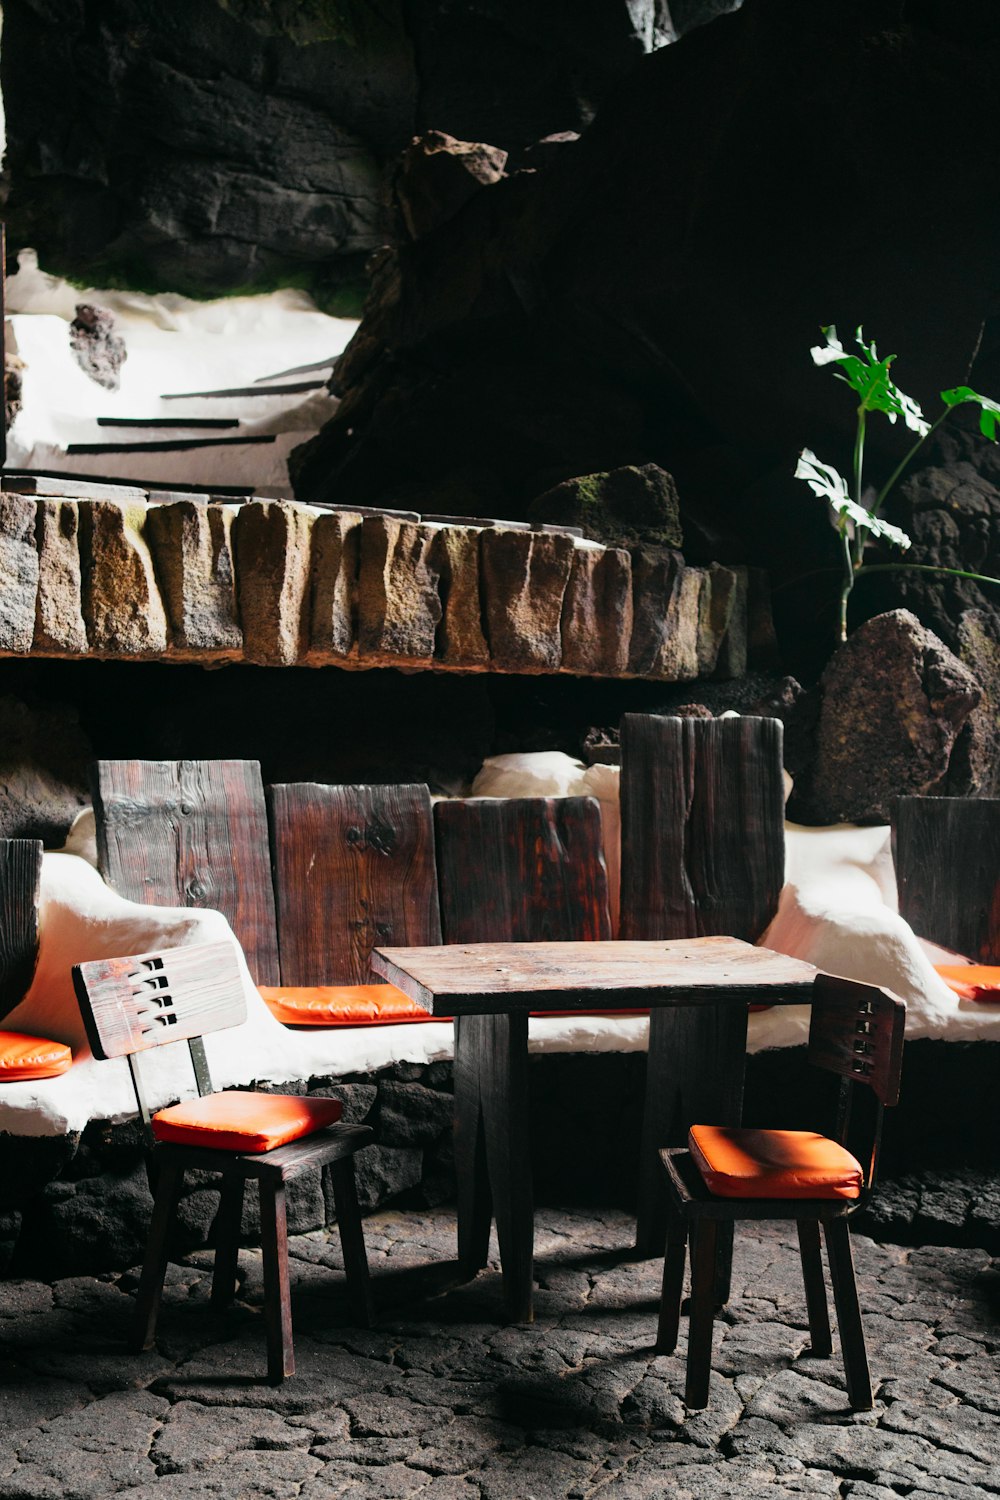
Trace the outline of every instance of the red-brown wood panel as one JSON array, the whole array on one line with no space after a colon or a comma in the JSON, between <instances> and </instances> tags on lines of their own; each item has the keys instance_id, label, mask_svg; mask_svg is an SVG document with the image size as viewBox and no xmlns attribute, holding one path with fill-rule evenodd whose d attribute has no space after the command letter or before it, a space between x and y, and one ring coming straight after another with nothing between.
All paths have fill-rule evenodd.
<instances>
[{"instance_id":1,"label":"red-brown wood panel","mask_svg":"<svg viewBox=\"0 0 1000 1500\"><path fill-rule=\"evenodd\" d=\"M592 798L551 798L459 799L438 803L435 809L443 935L446 943L533 941L607 940L612 936L599 802Z\"/></svg>"},{"instance_id":2,"label":"red-brown wood panel","mask_svg":"<svg viewBox=\"0 0 1000 1500\"><path fill-rule=\"evenodd\" d=\"M621 937L639 939L666 939L724 934L755 942L773 918L784 879L782 725L777 719L748 717L708 720L626 714L621 729L622 876Z\"/></svg>"},{"instance_id":3,"label":"red-brown wood panel","mask_svg":"<svg viewBox=\"0 0 1000 1500\"><path fill-rule=\"evenodd\" d=\"M441 942L432 809L426 785L364 785L334 786L300 783L269 787L275 881L279 919L282 983L292 986L380 983L368 967L374 945L433 945Z\"/></svg>"},{"instance_id":4,"label":"red-brown wood panel","mask_svg":"<svg viewBox=\"0 0 1000 1500\"><path fill-rule=\"evenodd\" d=\"M122 896L141 903L218 909L227 917L244 952L253 979L260 984L279 983L278 949L265 800L257 761L98 761L94 786L99 868L106 881Z\"/></svg>"}]
</instances>

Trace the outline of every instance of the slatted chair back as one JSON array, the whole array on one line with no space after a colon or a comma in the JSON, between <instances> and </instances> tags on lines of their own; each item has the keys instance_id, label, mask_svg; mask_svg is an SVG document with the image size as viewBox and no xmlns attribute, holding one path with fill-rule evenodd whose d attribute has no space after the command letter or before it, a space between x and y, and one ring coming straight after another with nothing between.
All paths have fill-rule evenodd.
<instances>
[{"instance_id":1,"label":"slatted chair back","mask_svg":"<svg viewBox=\"0 0 1000 1500\"><path fill-rule=\"evenodd\" d=\"M522 941L608 940L612 936L607 874L603 850L600 805L593 797L501 799L478 798L441 801L435 809L443 934L447 943Z\"/></svg>"},{"instance_id":2,"label":"slatted chair back","mask_svg":"<svg viewBox=\"0 0 1000 1500\"><path fill-rule=\"evenodd\" d=\"M625 714L621 728L621 938L662 940L723 934L756 942L774 916L784 879L784 787L782 769L782 724L777 719L749 717L710 720Z\"/></svg>"},{"instance_id":3,"label":"slatted chair back","mask_svg":"<svg viewBox=\"0 0 1000 1500\"><path fill-rule=\"evenodd\" d=\"M808 1051L809 1062L840 1077L840 1083L835 1138L843 1145L850 1145L854 1154L866 1167L866 1191L872 1188L876 1179L884 1107L897 1105L900 1089L906 1008L904 1003L880 988L820 973L814 982ZM852 1138L854 1095L858 1087L870 1090L877 1104L860 1138Z\"/></svg>"},{"instance_id":4,"label":"slatted chair back","mask_svg":"<svg viewBox=\"0 0 1000 1500\"><path fill-rule=\"evenodd\" d=\"M72 968L74 987L93 1055L102 1060L125 1056L129 1063L137 1104L147 1129L151 1120L135 1055L156 1047L186 1040L189 1049L198 1093L203 1096L214 1091L201 1038L210 1032L240 1025L246 1020L246 998L237 953L232 943L224 941L82 963Z\"/></svg>"},{"instance_id":5,"label":"slatted chair back","mask_svg":"<svg viewBox=\"0 0 1000 1500\"><path fill-rule=\"evenodd\" d=\"M0 840L0 1019L8 1015L23 998L31 985L38 959L39 913L42 855L42 841L24 839Z\"/></svg>"},{"instance_id":6,"label":"slatted chair back","mask_svg":"<svg viewBox=\"0 0 1000 1500\"><path fill-rule=\"evenodd\" d=\"M99 869L105 879L122 897L142 903L219 909L226 916L240 944L256 984L278 983L278 943L269 852L266 806L258 761L236 760L190 761L130 761L98 761L94 789Z\"/></svg>"},{"instance_id":7,"label":"slatted chair back","mask_svg":"<svg viewBox=\"0 0 1000 1500\"><path fill-rule=\"evenodd\" d=\"M281 983L288 986L365 985L382 982L369 971L369 959L373 946L437 945L441 940L432 810L427 785L327 785L300 783L269 787L274 874L279 918Z\"/></svg>"},{"instance_id":8,"label":"slatted chair back","mask_svg":"<svg viewBox=\"0 0 1000 1500\"><path fill-rule=\"evenodd\" d=\"M900 913L919 936L987 965L1000 964L1000 799L913 797L899 798L893 820L893 856L896 870Z\"/></svg>"}]
</instances>

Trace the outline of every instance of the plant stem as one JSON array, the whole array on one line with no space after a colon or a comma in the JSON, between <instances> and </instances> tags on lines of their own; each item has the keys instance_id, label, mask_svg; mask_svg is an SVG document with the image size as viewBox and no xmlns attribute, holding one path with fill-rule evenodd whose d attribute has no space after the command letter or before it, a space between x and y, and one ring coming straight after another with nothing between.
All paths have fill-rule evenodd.
<instances>
[{"instance_id":1,"label":"plant stem","mask_svg":"<svg viewBox=\"0 0 1000 1500\"><path fill-rule=\"evenodd\" d=\"M864 450L866 429L866 409L862 404L858 410L858 417L854 451L854 480L855 500L858 506L862 508ZM862 529L855 527L853 550L853 566L855 570L860 564L865 542Z\"/></svg>"},{"instance_id":2,"label":"plant stem","mask_svg":"<svg viewBox=\"0 0 1000 1500\"><path fill-rule=\"evenodd\" d=\"M922 446L933 433L953 408L946 406L929 428L927 433L919 437L900 462L888 480L879 492L872 509L872 514L878 515L889 493L903 472Z\"/></svg>"},{"instance_id":3,"label":"plant stem","mask_svg":"<svg viewBox=\"0 0 1000 1500\"><path fill-rule=\"evenodd\" d=\"M843 562L843 574L840 598L839 623L839 639L841 643L846 642L848 634L847 625L849 596L853 588L856 576L856 568L852 553L850 538L844 530L841 534L844 555Z\"/></svg>"},{"instance_id":4,"label":"plant stem","mask_svg":"<svg viewBox=\"0 0 1000 1500\"><path fill-rule=\"evenodd\" d=\"M920 571L947 575L1000 586L1000 578L968 571L945 567L904 562L897 563L873 564L862 564L856 571L856 575L877 572L902 570L911 571Z\"/></svg>"}]
</instances>

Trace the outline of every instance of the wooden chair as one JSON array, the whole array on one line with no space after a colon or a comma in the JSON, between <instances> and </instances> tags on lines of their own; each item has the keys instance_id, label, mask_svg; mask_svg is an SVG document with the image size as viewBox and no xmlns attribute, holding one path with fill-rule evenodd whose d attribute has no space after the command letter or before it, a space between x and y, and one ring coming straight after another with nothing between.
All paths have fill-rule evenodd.
<instances>
[{"instance_id":1,"label":"wooden chair","mask_svg":"<svg viewBox=\"0 0 1000 1500\"><path fill-rule=\"evenodd\" d=\"M259 763L244 760L170 761L99 761L94 769L94 797L99 869L106 882L122 897L141 903L218 909L227 917L244 953L255 984L277 984L279 974L277 929L270 863L267 816Z\"/></svg>"},{"instance_id":2,"label":"wooden chair","mask_svg":"<svg viewBox=\"0 0 1000 1500\"><path fill-rule=\"evenodd\" d=\"M229 941L75 965L72 976L90 1043L96 1058L127 1057L139 1110L155 1145L154 1161L158 1169L153 1218L139 1285L131 1347L137 1351L152 1347L167 1261L168 1238L187 1168L221 1172L222 1190L212 1292L214 1308L233 1301L245 1181L251 1177L259 1183L268 1375L273 1384L294 1373L285 1198L285 1182L308 1169L330 1166L353 1316L365 1327L370 1319L367 1260L355 1187L353 1155L373 1137L369 1127L336 1124L342 1109L337 1100L236 1091L213 1092L202 1035L241 1024L247 1013L238 956ZM190 1051L199 1098L148 1114L136 1055L151 1048L184 1040Z\"/></svg>"},{"instance_id":3,"label":"wooden chair","mask_svg":"<svg viewBox=\"0 0 1000 1500\"><path fill-rule=\"evenodd\" d=\"M690 1131L688 1148L664 1148L659 1154L667 1179L670 1211L656 1352L671 1353L676 1347L687 1241L691 1238L691 1299L685 1401L694 1410L708 1405L716 1290L718 1228L740 1220L796 1220L803 1272L812 1354L823 1357L833 1352L820 1249L820 1224L825 1233L850 1403L855 1410L871 1409L873 1398L847 1218L867 1202L876 1179L883 1110L898 1101L906 1006L878 988L820 974L815 981L808 1054L812 1064L841 1078L834 1136L827 1138L806 1132L724 1129L695 1125ZM875 1102L866 1129L852 1134L852 1106L858 1088L870 1090Z\"/></svg>"},{"instance_id":4,"label":"wooden chair","mask_svg":"<svg viewBox=\"0 0 1000 1500\"><path fill-rule=\"evenodd\" d=\"M893 855L897 878L900 913L919 936L971 958L979 965L1000 966L1000 799L913 797L898 798L892 825Z\"/></svg>"},{"instance_id":5,"label":"wooden chair","mask_svg":"<svg viewBox=\"0 0 1000 1500\"><path fill-rule=\"evenodd\" d=\"M784 787L782 769L782 724L776 719L747 717L707 720L629 714L621 725L621 938L650 940L725 935L756 943L775 914L784 878ZM672 1085L647 1098L641 1162L637 1247L649 1255L662 1252L666 1220L657 1153L662 1145L681 1142L691 1121L710 1117L735 1126L741 1120L747 1025L746 1004L653 1009L650 1022L649 1057L657 1059L659 1076L672 1078ZM722 1251L719 1298L727 1296L726 1251Z\"/></svg>"},{"instance_id":6,"label":"wooden chair","mask_svg":"<svg viewBox=\"0 0 1000 1500\"><path fill-rule=\"evenodd\" d=\"M442 801L435 808L443 936L446 943L610 939L611 923L599 804L594 798L475 799ZM530 1315L533 1214L527 1115L510 1107L511 1098L527 1097L527 1012L518 1014L462 1016L456 1023L455 1090L459 1257L467 1274L485 1267L494 1208L504 1265L512 1285L527 1288L526 1299L508 1299L509 1315L519 1320Z\"/></svg>"}]
</instances>

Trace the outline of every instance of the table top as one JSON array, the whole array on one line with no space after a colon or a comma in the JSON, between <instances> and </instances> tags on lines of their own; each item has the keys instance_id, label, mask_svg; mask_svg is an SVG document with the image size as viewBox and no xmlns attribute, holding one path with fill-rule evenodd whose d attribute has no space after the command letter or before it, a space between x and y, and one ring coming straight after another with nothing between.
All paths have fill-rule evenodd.
<instances>
[{"instance_id":1,"label":"table top","mask_svg":"<svg viewBox=\"0 0 1000 1500\"><path fill-rule=\"evenodd\" d=\"M399 988L434 1015L501 1013L516 1010L621 1010L656 1006L711 1004L725 999L776 1004L804 1003L817 971L811 964L729 936L665 941L534 942L376 948L371 955L372 970Z\"/></svg>"}]
</instances>

